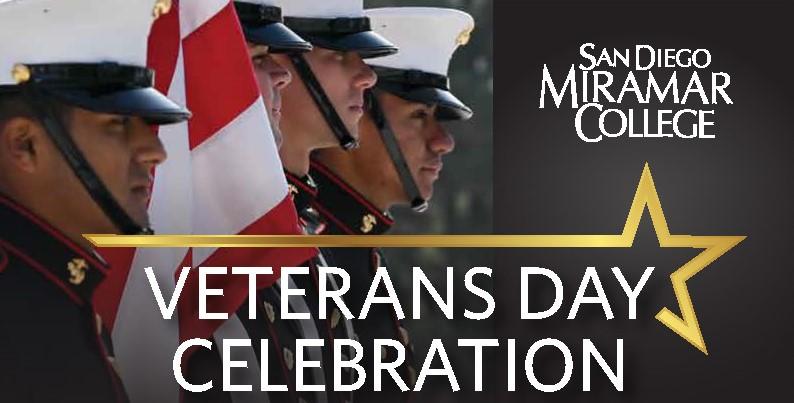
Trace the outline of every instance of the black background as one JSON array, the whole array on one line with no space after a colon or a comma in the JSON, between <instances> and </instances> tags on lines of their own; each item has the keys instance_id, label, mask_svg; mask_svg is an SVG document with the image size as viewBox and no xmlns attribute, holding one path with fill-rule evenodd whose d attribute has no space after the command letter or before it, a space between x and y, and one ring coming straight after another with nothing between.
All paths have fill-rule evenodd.
<instances>
[{"instance_id":1,"label":"black background","mask_svg":"<svg viewBox=\"0 0 794 403\"><path fill-rule=\"evenodd\" d=\"M760 2L535 2L499 0L495 2L495 69L494 232L516 234L616 234L621 231L645 161L649 162L671 233L699 235L744 235L748 238L687 282L709 352L707 357L653 318L664 305L679 313L668 275L701 250L659 248L648 214L644 214L637 239L632 249L522 249L498 251L495 264L496 319L499 338L519 338L516 393L506 393L504 354L489 357L494 369L486 387L498 401L632 402L757 401L790 401L794 301L792 185L794 139L792 8L784 3ZM661 48L708 48L714 60L701 76L705 85L712 71L729 73L732 81L727 91L735 104L707 106L689 103L695 109L714 109L716 139L609 139L593 144L580 141L574 129L575 110L567 97L561 108L538 109L543 63L548 64L556 83L561 83L571 64L588 63L579 56L579 46L590 41L600 48L633 49L639 43ZM532 342L549 336L562 340L570 347L574 358L573 378L562 391L548 394L534 390L523 375L523 357ZM559 272L566 290L562 308L551 320L521 322L519 310L519 267L542 266ZM625 392L617 392L598 367L593 367L593 392L582 392L581 339L590 337L613 366L616 338L624 338ZM608 322L598 306L583 306L576 321L565 320L586 267L596 265L616 317ZM627 320L628 304L609 268L619 266L632 286L647 266L657 267L639 299L637 320ZM535 357L538 377L554 384L562 374L562 356L548 348ZM551 303L552 285L533 281L528 298L539 310ZM627 69L598 67L614 73L616 97ZM693 69L678 69L680 88L684 89ZM658 80L666 82L671 69L652 69ZM616 108L642 110L630 97ZM684 106L651 104L648 109L680 109ZM646 73L635 72L643 89ZM591 114L589 131L597 131Z\"/></svg>"}]
</instances>

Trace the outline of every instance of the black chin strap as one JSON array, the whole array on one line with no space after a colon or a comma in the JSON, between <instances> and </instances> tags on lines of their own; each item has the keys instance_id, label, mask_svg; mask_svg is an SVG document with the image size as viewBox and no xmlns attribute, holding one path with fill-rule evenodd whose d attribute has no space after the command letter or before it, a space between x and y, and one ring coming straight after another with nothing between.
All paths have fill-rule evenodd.
<instances>
[{"instance_id":1,"label":"black chin strap","mask_svg":"<svg viewBox=\"0 0 794 403\"><path fill-rule=\"evenodd\" d=\"M429 208L428 201L423 198L413 177L395 136L373 91L366 91L371 115L380 134L386 149L397 172L405 193L411 200L411 209L417 212L424 212Z\"/></svg>"},{"instance_id":2,"label":"black chin strap","mask_svg":"<svg viewBox=\"0 0 794 403\"><path fill-rule=\"evenodd\" d=\"M290 55L291 60L313 100L337 139L341 148L348 150L358 147L358 140L353 137L348 130L329 99L303 55L295 53Z\"/></svg>"},{"instance_id":3,"label":"black chin strap","mask_svg":"<svg viewBox=\"0 0 794 403\"><path fill-rule=\"evenodd\" d=\"M123 235L142 235L153 234L152 229L141 227L127 214L100 180L72 139L67 130L56 114L52 105L37 87L31 84L26 84L23 92L34 112L42 124L51 139L91 197Z\"/></svg>"}]
</instances>

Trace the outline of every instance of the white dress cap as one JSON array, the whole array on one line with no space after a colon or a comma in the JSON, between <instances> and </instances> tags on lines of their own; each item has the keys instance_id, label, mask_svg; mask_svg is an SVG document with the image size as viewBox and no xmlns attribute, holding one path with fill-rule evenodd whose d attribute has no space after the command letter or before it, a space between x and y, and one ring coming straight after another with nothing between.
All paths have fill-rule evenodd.
<instances>
[{"instance_id":1,"label":"white dress cap","mask_svg":"<svg viewBox=\"0 0 794 403\"><path fill-rule=\"evenodd\" d=\"M276 5L282 8L283 14L286 17L323 18L338 18L342 17L353 18L364 17L363 0L275 0Z\"/></svg>"},{"instance_id":2,"label":"white dress cap","mask_svg":"<svg viewBox=\"0 0 794 403\"><path fill-rule=\"evenodd\" d=\"M112 62L129 65L145 66L148 34L155 15L155 5L163 12L171 5L169 0L0 0L0 20L2 24L0 31L0 85L18 84L11 73L16 64L89 63Z\"/></svg>"},{"instance_id":3,"label":"white dress cap","mask_svg":"<svg viewBox=\"0 0 794 403\"><path fill-rule=\"evenodd\" d=\"M235 0L234 5L245 36L248 42L270 46L271 52L294 53L304 52L312 50L312 45L283 24L283 12L274 0Z\"/></svg>"},{"instance_id":4,"label":"white dress cap","mask_svg":"<svg viewBox=\"0 0 794 403\"><path fill-rule=\"evenodd\" d=\"M474 19L467 13L454 9L419 7L390 7L384 8L369 9L364 12L370 19L372 29L396 45L401 50L397 54L368 61L372 65L405 70L415 70L447 76L449 66L452 55L459 46L467 43L471 32L474 28Z\"/></svg>"}]
</instances>

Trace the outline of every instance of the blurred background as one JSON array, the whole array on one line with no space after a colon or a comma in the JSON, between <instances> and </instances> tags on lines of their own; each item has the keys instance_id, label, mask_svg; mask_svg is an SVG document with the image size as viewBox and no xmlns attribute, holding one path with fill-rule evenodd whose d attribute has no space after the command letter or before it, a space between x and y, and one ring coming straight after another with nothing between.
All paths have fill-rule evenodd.
<instances>
[{"instance_id":1,"label":"blurred background","mask_svg":"<svg viewBox=\"0 0 794 403\"><path fill-rule=\"evenodd\" d=\"M404 6L448 7L466 11L474 17L475 27L469 43L456 51L450 67L450 79L452 90L460 99L474 110L474 117L468 121L449 124L448 128L453 135L456 143L454 152L444 157L444 169L436 185L429 210L420 215L407 208L392 209L396 222L392 234L492 234L493 197L493 1L486 0L365 0L365 8ZM473 353L471 348L457 349L457 338L489 338L494 336L491 322L474 322L463 318L464 308L480 313L484 306L481 299L471 296L464 287L463 280L466 270L476 266L493 267L493 250L467 249L409 248L403 249L389 249L385 251L391 275L395 282L406 313L410 313L412 266L421 266L443 297L446 287L446 266L455 267L455 320L447 320L433 304L431 309L422 309L422 320L405 321L416 350L417 365L421 366L431 340L438 337L443 340L463 391L473 389ZM445 378L442 383L429 377L422 392L415 396L414 401L452 402L461 400L461 393L452 394ZM493 291L492 282L478 282L477 286ZM427 295L422 294L423 301L432 302ZM440 362L436 360L434 367L440 367Z\"/></svg>"}]
</instances>

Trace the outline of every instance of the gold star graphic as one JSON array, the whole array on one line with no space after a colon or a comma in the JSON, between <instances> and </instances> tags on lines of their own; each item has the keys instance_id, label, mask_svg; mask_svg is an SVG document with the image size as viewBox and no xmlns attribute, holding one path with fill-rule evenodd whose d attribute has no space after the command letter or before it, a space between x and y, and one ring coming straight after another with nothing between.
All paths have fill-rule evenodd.
<instances>
[{"instance_id":1,"label":"gold star graphic","mask_svg":"<svg viewBox=\"0 0 794 403\"><path fill-rule=\"evenodd\" d=\"M620 236L620 243L625 247L632 247L644 209L648 210L661 248L693 248L704 249L702 252L673 272L670 277L681 315L677 315L665 306L655 315L656 319L708 356L708 351L706 345L686 282L711 263L745 239L745 236L715 236L671 235L663 211L659 196L652 177L649 165L646 163L623 230Z\"/></svg>"},{"instance_id":2,"label":"gold star graphic","mask_svg":"<svg viewBox=\"0 0 794 403\"><path fill-rule=\"evenodd\" d=\"M84 234L86 238L98 247L266 247L404 247L421 248L430 247L453 248L632 248L643 213L647 207L660 247L665 248L688 248L703 249L702 252L673 272L670 277L681 315L677 315L667 307L660 310L654 318L708 356L708 352L686 282L718 258L744 240L746 236L703 236L671 234L668 227L648 163L646 162L622 232L616 235L498 235L494 234L474 235L141 235L128 236L99 234Z\"/></svg>"}]
</instances>

